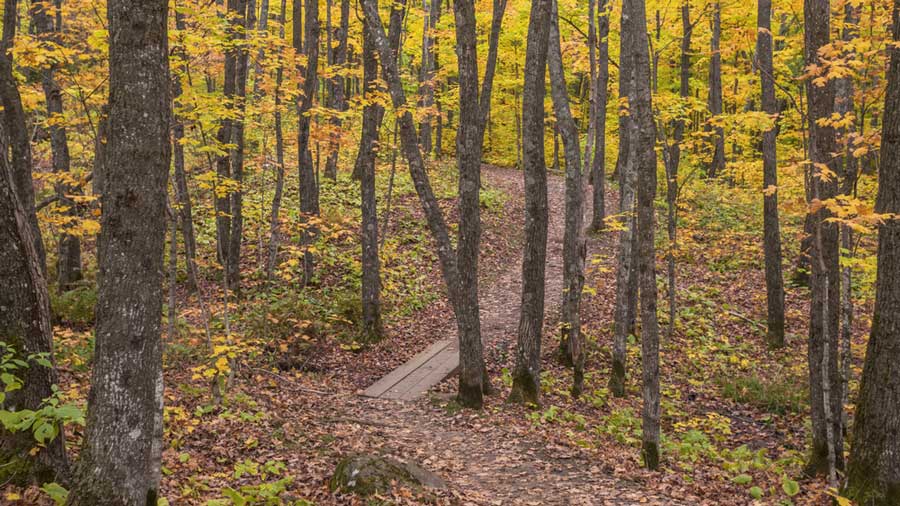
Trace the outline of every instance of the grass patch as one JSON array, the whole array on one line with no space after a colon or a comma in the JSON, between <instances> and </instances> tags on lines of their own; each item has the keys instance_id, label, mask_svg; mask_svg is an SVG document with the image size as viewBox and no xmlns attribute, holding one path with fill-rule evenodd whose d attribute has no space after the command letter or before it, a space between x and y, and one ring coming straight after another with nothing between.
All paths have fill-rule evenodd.
<instances>
[{"instance_id":1,"label":"grass patch","mask_svg":"<svg viewBox=\"0 0 900 506\"><path fill-rule=\"evenodd\" d=\"M802 385L802 382L797 382L792 378L764 379L755 374L748 375L718 378L717 382L721 389L723 396L737 402L757 407L774 414L798 413L803 411L807 405L807 393L805 388L798 388L798 384Z\"/></svg>"}]
</instances>

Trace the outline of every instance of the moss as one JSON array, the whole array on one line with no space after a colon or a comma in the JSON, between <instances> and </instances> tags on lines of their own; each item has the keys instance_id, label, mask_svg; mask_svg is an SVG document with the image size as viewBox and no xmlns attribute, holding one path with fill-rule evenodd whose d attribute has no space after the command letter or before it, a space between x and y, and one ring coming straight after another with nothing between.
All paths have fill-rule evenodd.
<instances>
[{"instance_id":1,"label":"moss","mask_svg":"<svg viewBox=\"0 0 900 506\"><path fill-rule=\"evenodd\" d=\"M526 370L522 369L514 373L512 389L508 399L509 402L527 405L527 404L540 405L539 392L539 380Z\"/></svg>"},{"instance_id":2,"label":"moss","mask_svg":"<svg viewBox=\"0 0 900 506\"><path fill-rule=\"evenodd\" d=\"M613 358L612 371L609 381L608 387L610 392L616 397L625 397L625 364L614 358Z\"/></svg>"},{"instance_id":3,"label":"moss","mask_svg":"<svg viewBox=\"0 0 900 506\"><path fill-rule=\"evenodd\" d=\"M651 470L657 470L659 467L660 456L658 443L652 442L644 441L642 447L642 456L644 460L645 467Z\"/></svg>"}]
</instances>

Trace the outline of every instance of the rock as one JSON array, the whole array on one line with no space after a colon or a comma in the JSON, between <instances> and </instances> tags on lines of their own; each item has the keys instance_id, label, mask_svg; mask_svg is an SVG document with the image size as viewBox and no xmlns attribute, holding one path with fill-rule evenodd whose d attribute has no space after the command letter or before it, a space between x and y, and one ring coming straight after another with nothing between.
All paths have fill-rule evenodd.
<instances>
[{"instance_id":1,"label":"rock","mask_svg":"<svg viewBox=\"0 0 900 506\"><path fill-rule=\"evenodd\" d=\"M446 484L439 476L413 462L402 462L389 456L371 455L356 455L343 458L337 466L330 483L331 490L347 493L354 493L361 496L369 496L377 492L389 492L395 483L400 486L404 486L415 491L421 491L424 487L431 488L445 488Z\"/></svg>"}]
</instances>

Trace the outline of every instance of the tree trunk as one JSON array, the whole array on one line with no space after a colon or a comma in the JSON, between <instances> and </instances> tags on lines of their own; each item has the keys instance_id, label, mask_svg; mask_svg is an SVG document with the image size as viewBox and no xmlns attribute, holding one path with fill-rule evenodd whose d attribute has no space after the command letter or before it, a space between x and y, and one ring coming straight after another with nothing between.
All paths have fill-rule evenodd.
<instances>
[{"instance_id":1,"label":"tree trunk","mask_svg":"<svg viewBox=\"0 0 900 506\"><path fill-rule=\"evenodd\" d=\"M525 242L522 269L522 285L521 314L518 329L516 362L510 399L515 402L538 404L540 399L541 342L544 313L545 271L548 221L547 186L544 145L544 98L546 93L545 84L549 38L549 22L552 0L532 0L527 39L523 93L523 168L525 183Z\"/></svg>"},{"instance_id":2,"label":"tree trunk","mask_svg":"<svg viewBox=\"0 0 900 506\"><path fill-rule=\"evenodd\" d=\"M785 308L784 303L785 296L782 270L782 258L777 191L777 175L776 140L778 129L777 124L762 134L763 182L764 204L764 231L763 235L767 301L767 344L774 349L784 347ZM759 68L761 84L761 102L762 110L777 122L779 112L774 88L773 41L771 29L772 0L758 0L757 64Z\"/></svg>"},{"instance_id":3,"label":"tree trunk","mask_svg":"<svg viewBox=\"0 0 900 506\"><path fill-rule=\"evenodd\" d=\"M857 404L845 494L862 506L887 506L900 503L900 440L897 436L900 431L900 222L891 218L879 225L875 307ZM888 81L882 131L881 164L878 176L879 183L876 213L900 214L900 48L889 46L890 62L887 72ZM894 1L892 34L894 43L900 41L900 4Z\"/></svg>"},{"instance_id":4,"label":"tree trunk","mask_svg":"<svg viewBox=\"0 0 900 506\"><path fill-rule=\"evenodd\" d=\"M563 142L566 162L565 222L563 252L563 291L561 327L562 331L561 340L574 370L572 393L574 397L579 397L583 389L585 355L583 335L581 331L580 304L584 281L584 270L586 246L583 230L583 186L578 129L570 111L561 50L557 1L552 0L549 40L548 59L553 104Z\"/></svg>"},{"instance_id":5,"label":"tree trunk","mask_svg":"<svg viewBox=\"0 0 900 506\"><path fill-rule=\"evenodd\" d=\"M70 289L82 279L81 262L81 244L78 236L69 234L63 229L58 243L57 274L58 287L61 292ZM53 170L57 173L68 173L70 169L70 160L66 127L54 122L48 126L51 144ZM48 119L63 116L63 102L61 89L55 78L56 64L51 64L42 70L42 86L45 96ZM55 27L53 16L47 12L48 4L33 4L31 9L34 28L37 35L48 42L59 43L58 34L62 27ZM58 183L56 190L60 204L68 209L63 213L72 219L78 217L78 205L68 196L81 191L77 187L64 183Z\"/></svg>"},{"instance_id":6,"label":"tree trunk","mask_svg":"<svg viewBox=\"0 0 900 506\"><path fill-rule=\"evenodd\" d=\"M723 111L720 43L721 29L721 4L716 0L713 7L710 66L709 71L709 82L708 107L711 117L711 121L716 121L716 117L721 115ZM713 158L707 170L707 177L714 178L725 169L724 128L714 125L709 128L713 133Z\"/></svg>"},{"instance_id":7,"label":"tree trunk","mask_svg":"<svg viewBox=\"0 0 900 506\"><path fill-rule=\"evenodd\" d=\"M329 64L339 70L343 69L347 62L347 42L349 27L349 16L350 4L349 0L341 0L340 7L341 12L340 23L335 34L338 43L331 56ZM344 76L336 75L329 82L329 89L330 107L341 114L349 108L345 92L346 85ZM339 135L333 135L330 141L330 150L326 163L325 176L331 179L336 179L339 154ZM342 121L340 115L334 115L331 120L332 127L336 132L341 129Z\"/></svg>"},{"instance_id":8,"label":"tree trunk","mask_svg":"<svg viewBox=\"0 0 900 506\"><path fill-rule=\"evenodd\" d=\"M419 76L419 108L430 108L434 106L434 84L435 70L434 66L435 48L434 29L440 13L440 0L423 0L423 30L421 64ZM419 122L419 141L426 158L432 151L432 116L430 112Z\"/></svg>"},{"instance_id":9,"label":"tree trunk","mask_svg":"<svg viewBox=\"0 0 900 506\"><path fill-rule=\"evenodd\" d=\"M0 105L2 105L4 126L8 138L6 143L11 153L10 169L13 183L13 190L24 208L26 217L32 228L32 237L42 271L46 273L46 256L35 211L33 182L32 177L32 158L30 141L26 118L13 70L13 63L10 57L2 57L0 61ZM5 0L2 50L7 52L12 48L16 22L16 0ZM7 11L12 14L6 16Z\"/></svg>"},{"instance_id":10,"label":"tree trunk","mask_svg":"<svg viewBox=\"0 0 900 506\"><path fill-rule=\"evenodd\" d=\"M173 124L172 128L173 142L174 187L185 248L186 269L191 290L197 290L197 281L191 264L195 262L197 249L192 214L192 207L185 169L184 147L182 143L184 136L184 124L182 118L173 114ZM173 80L173 101L177 104L182 93L181 72L187 74L188 61L184 46L180 45L176 49L177 65L184 70L176 70ZM175 11L175 26L178 31L185 31L185 23L184 14Z\"/></svg>"},{"instance_id":11,"label":"tree trunk","mask_svg":"<svg viewBox=\"0 0 900 506\"><path fill-rule=\"evenodd\" d=\"M378 124L381 118L381 106L370 103L363 108L361 139L354 173L358 175L361 189L362 231L362 322L361 329L363 337L369 342L380 340L383 336L380 289L381 285L375 181L375 145L378 135ZM364 25L363 30L364 43L362 56L363 60L363 78L364 100L373 92L376 85L378 62L376 56L376 50L368 27Z\"/></svg>"},{"instance_id":12,"label":"tree trunk","mask_svg":"<svg viewBox=\"0 0 900 506\"><path fill-rule=\"evenodd\" d=\"M231 241L231 195L227 192L216 190L214 195L216 212L217 246L216 250L218 259L223 266L227 275L230 263L228 259ZM224 53L223 99L227 107L233 108L235 104L236 80L239 56L239 49L233 46ZM227 30L227 38L232 42L236 40L239 32L238 28L244 16L239 9L242 0L228 0L226 7L231 17L229 26ZM228 150L216 158L217 183L222 184L225 180L232 179L232 151ZM216 138L219 147L224 150L224 146L230 144L233 138L233 120L229 116L222 119Z\"/></svg>"},{"instance_id":13,"label":"tree trunk","mask_svg":"<svg viewBox=\"0 0 900 506\"><path fill-rule=\"evenodd\" d=\"M300 0L293 0L294 14L293 26L294 32L294 49L299 53L306 54L306 65L301 67L300 72L305 77L302 93L298 103L298 169L301 222L304 226L301 238L301 246L308 248L304 253L303 268L303 284L311 283L314 266L314 256L308 249L316 240L318 236L318 228L315 224L315 220L319 213L319 196L318 185L310 147L310 118L309 113L316 95L318 82L317 71L318 66L319 36L318 0L309 0L304 3L306 19L304 26ZM301 31L305 37L305 47L301 42Z\"/></svg>"},{"instance_id":14,"label":"tree trunk","mask_svg":"<svg viewBox=\"0 0 900 506\"><path fill-rule=\"evenodd\" d=\"M627 39L633 44L632 59L633 85L629 100L634 132L631 140L634 145L634 164L638 179L637 192L637 238L641 320L642 394L643 401L642 418L642 454L646 468L655 470L659 467L660 420L659 363L659 339L657 315L657 292L655 262L655 216L654 203L657 185L656 127L653 117L648 40L646 36L646 16L644 0L626 0L623 9L623 30L632 33Z\"/></svg>"},{"instance_id":15,"label":"tree trunk","mask_svg":"<svg viewBox=\"0 0 900 506\"><path fill-rule=\"evenodd\" d=\"M51 361L51 367L45 367L32 360L26 368L11 372L24 382L22 388L8 393L0 408L11 411L38 410L44 400L52 395L52 386L57 383L57 373L53 361L49 297L45 272L37 247L41 239L34 239L34 206L29 210L18 191L5 151L0 158L0 283L4 287L0 292L0 341L15 350L15 359L26 360L32 354L45 353ZM30 430L14 433L3 430L0 434L0 483L39 484L58 479L65 480L69 472L64 432L61 426L59 435L33 455L30 451L37 446ZM9 53L15 34L15 16L17 4L16 0L5 0L2 39L0 43L0 96L3 102L3 146L20 141L14 131L27 131L19 93L12 72L13 64ZM30 187L31 161L29 156L12 160L16 170L27 170ZM22 147L14 147L13 154L21 154Z\"/></svg>"},{"instance_id":16,"label":"tree trunk","mask_svg":"<svg viewBox=\"0 0 900 506\"><path fill-rule=\"evenodd\" d=\"M240 271L241 247L243 235L243 189L244 149L245 142L244 121L246 110L246 88L248 76L249 60L249 48L244 44L238 50L236 58L235 85L235 105L238 110L236 117L232 124L231 141L234 147L231 157L231 178L239 185L230 195L231 218L227 258L227 271L230 289L236 293L240 293ZM241 14L238 22L244 35L244 43L248 40L255 24L256 6L255 0L236 0L236 11Z\"/></svg>"},{"instance_id":17,"label":"tree trunk","mask_svg":"<svg viewBox=\"0 0 900 506\"><path fill-rule=\"evenodd\" d=\"M609 42L610 10L608 0L599 0L598 18L598 39L599 45L596 80L594 91L595 138L594 143L595 147L591 167L592 194L593 198L591 230L598 231L604 228L605 212L605 168L606 146L605 138L606 122L606 112L608 99L609 61Z\"/></svg>"},{"instance_id":18,"label":"tree trunk","mask_svg":"<svg viewBox=\"0 0 900 506\"><path fill-rule=\"evenodd\" d=\"M282 202L284 183L284 141L282 121L282 93L281 89L283 81L284 63L283 52L279 52L274 93L274 122L276 141L276 185L271 208L270 231L267 266L266 270L267 280L271 282L274 278L274 272L277 261L277 255L279 242L280 216L280 210ZM286 0L281 0L281 11L279 17L279 37L283 40L285 35Z\"/></svg>"},{"instance_id":19,"label":"tree trunk","mask_svg":"<svg viewBox=\"0 0 900 506\"><path fill-rule=\"evenodd\" d=\"M813 239L811 248L812 282L808 355L809 365L813 447L807 469L809 473L832 474L830 462L832 458L837 469L842 469L843 439L840 419L841 399L837 354L838 347L840 300L839 237L838 225L826 221L831 215L825 208L811 209L813 232ZM819 124L818 120L830 117L834 110L835 91L833 80L822 86L815 85L810 78L807 82L809 136L810 180L813 202L833 198L837 193L837 181L834 175L827 177L823 171L824 166L835 175L839 171L833 154L836 149L834 127ZM805 41L805 59L807 66L819 64L818 50L829 43L830 31L830 0L806 0L804 7ZM827 392L828 402L823 398Z\"/></svg>"},{"instance_id":20,"label":"tree trunk","mask_svg":"<svg viewBox=\"0 0 900 506\"><path fill-rule=\"evenodd\" d=\"M108 13L110 39L109 126L101 233L98 242L98 288L96 347L88 406L87 425L75 482L67 500L69 505L140 505L157 503L161 467L163 395L161 329L163 264L166 222L166 192L171 150L169 135L171 108L167 35L167 1L109 0Z\"/></svg>"},{"instance_id":21,"label":"tree trunk","mask_svg":"<svg viewBox=\"0 0 900 506\"><path fill-rule=\"evenodd\" d=\"M636 294L636 250L635 246L636 222L634 215L634 207L636 176L634 164L636 155L633 123L634 119L629 103L628 114L619 114L619 148L617 164L617 171L620 183L620 213L625 221L624 226L619 235L619 255L616 274L616 294L614 312L614 330L612 352L612 369L608 387L614 396L621 397L625 396L626 366L626 349L627 337L633 331L634 309ZM620 99L626 99L630 102L634 86L633 49L632 33L622 29L620 38L619 93Z\"/></svg>"},{"instance_id":22,"label":"tree trunk","mask_svg":"<svg viewBox=\"0 0 900 506\"><path fill-rule=\"evenodd\" d=\"M852 269L849 263L841 267L841 325L840 348L841 387L842 400L841 421L845 434L849 428L849 383L851 375L851 363L853 359L851 351L852 329L854 307L852 297ZM841 192L847 196L855 196L859 165L858 159L852 155L852 143L856 134L854 126L840 130L843 151L842 164L843 173ZM852 78L846 77L837 80L835 110L844 117L854 112L854 91ZM852 42L858 35L859 7L849 3L844 6L845 26L842 35L843 41ZM852 257L854 253L852 229L846 224L841 224L841 246L842 254Z\"/></svg>"}]
</instances>

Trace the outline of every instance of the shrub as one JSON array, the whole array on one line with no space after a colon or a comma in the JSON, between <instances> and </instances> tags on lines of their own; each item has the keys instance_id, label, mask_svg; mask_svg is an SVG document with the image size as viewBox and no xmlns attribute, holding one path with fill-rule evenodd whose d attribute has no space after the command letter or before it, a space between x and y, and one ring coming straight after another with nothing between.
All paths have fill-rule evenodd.
<instances>
[{"instance_id":1,"label":"shrub","mask_svg":"<svg viewBox=\"0 0 900 506\"><path fill-rule=\"evenodd\" d=\"M78 326L87 326L92 325L95 321L95 307L97 300L97 296L96 289L92 286L83 286L58 294L51 290L51 309L53 321Z\"/></svg>"}]
</instances>

